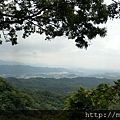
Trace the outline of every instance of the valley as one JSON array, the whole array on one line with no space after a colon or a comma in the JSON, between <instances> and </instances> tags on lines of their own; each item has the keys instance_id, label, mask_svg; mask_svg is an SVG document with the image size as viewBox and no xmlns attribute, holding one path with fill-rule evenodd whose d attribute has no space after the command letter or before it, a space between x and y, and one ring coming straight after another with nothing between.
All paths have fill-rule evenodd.
<instances>
[{"instance_id":1,"label":"valley","mask_svg":"<svg viewBox=\"0 0 120 120\"><path fill-rule=\"evenodd\" d=\"M10 101L7 103L7 107L11 107L9 109L22 109L21 106L16 107L13 103L17 100L19 100L15 97L20 97L22 93L23 97L21 100L21 104L25 102L24 100L25 96L28 100L27 102L33 104L33 106L32 107L29 103L29 107L26 102L25 104L26 104L23 108L23 109L42 110L63 110L65 107L66 100L75 92L81 88L79 87L83 87L85 90L89 90L95 88L99 85L101 84L105 84L114 85L114 81L119 78L119 72L115 72L99 70L81 69L83 68L75 69L60 68L42 67L38 67L27 65L21 63L20 65L16 62L15 66L13 63L9 62L9 64L8 64L4 62L4 65L0 64L0 73L1 79L3 79L8 83L5 83L6 88L9 88L9 83L14 88L10 87L14 92L11 92L5 88L3 94L1 94L1 98L3 95L5 100ZM18 90L21 94L17 96L16 94ZM10 94L14 98L9 98ZM3 87L4 85L5 84L1 83L0 83ZM4 93L8 93L5 96L4 96ZM3 107L4 109L8 109L9 108ZM0 103L3 104L4 100ZM1 89L2 91L2 86Z\"/></svg>"}]
</instances>

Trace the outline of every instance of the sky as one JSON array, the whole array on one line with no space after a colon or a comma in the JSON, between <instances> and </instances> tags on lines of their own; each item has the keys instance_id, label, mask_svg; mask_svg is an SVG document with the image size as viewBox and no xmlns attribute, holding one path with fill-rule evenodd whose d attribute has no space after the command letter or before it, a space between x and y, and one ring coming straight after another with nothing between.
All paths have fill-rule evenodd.
<instances>
[{"instance_id":1,"label":"sky","mask_svg":"<svg viewBox=\"0 0 120 120\"><path fill-rule=\"evenodd\" d=\"M19 34L18 43L17 45L13 46L8 42L9 43L3 42L3 43L0 47L0 60L5 60L21 62L27 64L29 64L37 66L56 67L73 68L81 68L98 69L119 70L120 70L120 31L119 24L120 26L120 21L119 19L117 20L110 20L104 25L107 29L107 33L106 37L102 38L101 39L98 35L94 40L93 38L92 43L87 49L80 49L76 47L74 40L68 40L67 38L63 37L58 37L49 41L45 41L45 36L43 35L34 34L25 39L22 39L21 34Z\"/></svg>"}]
</instances>

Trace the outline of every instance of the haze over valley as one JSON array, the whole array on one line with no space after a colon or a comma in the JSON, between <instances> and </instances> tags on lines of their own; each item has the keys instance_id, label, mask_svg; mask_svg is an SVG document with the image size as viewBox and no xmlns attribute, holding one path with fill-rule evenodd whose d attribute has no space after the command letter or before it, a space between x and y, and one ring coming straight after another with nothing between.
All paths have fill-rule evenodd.
<instances>
[{"instance_id":1,"label":"haze over valley","mask_svg":"<svg viewBox=\"0 0 120 120\"><path fill-rule=\"evenodd\" d=\"M61 68L43 67L38 67L27 65L26 64L13 61L0 61L0 76L4 78L7 83L6 84L10 83L13 86L18 90L25 94L29 95L30 96L32 100L30 101L34 101L32 109L47 110L61 110L65 107L65 103L66 99L70 97L71 93L72 93L78 90L82 87L87 90L94 88L96 88L99 84L103 84L106 83L110 85L114 85L115 78L119 77L119 74L115 73L111 74L113 72L108 71L85 69L81 68L73 69ZM2 80L1 82L0 84L2 84Z\"/></svg>"},{"instance_id":2,"label":"haze over valley","mask_svg":"<svg viewBox=\"0 0 120 120\"><path fill-rule=\"evenodd\" d=\"M70 68L72 69L65 68L43 67L36 67L31 65L30 67L30 65L26 65L23 63L12 61L4 61L0 60L0 76L5 77L5 78L8 77L25 78L41 77L46 78L67 78L84 77L91 77L104 78L115 79L113 80L118 79L120 78L120 72L118 71L99 70L95 69L91 69L77 68Z\"/></svg>"}]
</instances>

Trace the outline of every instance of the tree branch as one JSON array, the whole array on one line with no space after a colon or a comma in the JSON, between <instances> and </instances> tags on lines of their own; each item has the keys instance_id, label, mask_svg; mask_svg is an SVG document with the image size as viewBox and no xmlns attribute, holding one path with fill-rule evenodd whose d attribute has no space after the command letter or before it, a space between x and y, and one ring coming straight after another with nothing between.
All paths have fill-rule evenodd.
<instances>
[{"instance_id":1,"label":"tree branch","mask_svg":"<svg viewBox=\"0 0 120 120\"><path fill-rule=\"evenodd\" d=\"M112 0L113 2L119 5L120 5L120 1L116 2L118 1Z\"/></svg>"}]
</instances>

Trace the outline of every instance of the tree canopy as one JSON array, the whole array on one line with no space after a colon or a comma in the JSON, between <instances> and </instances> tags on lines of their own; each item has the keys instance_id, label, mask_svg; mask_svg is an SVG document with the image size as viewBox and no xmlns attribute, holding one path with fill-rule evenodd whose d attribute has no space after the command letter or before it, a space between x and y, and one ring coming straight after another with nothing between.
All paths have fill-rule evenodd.
<instances>
[{"instance_id":1,"label":"tree canopy","mask_svg":"<svg viewBox=\"0 0 120 120\"><path fill-rule=\"evenodd\" d=\"M66 102L67 103L65 109L66 110L83 110L87 111L96 110L120 110L120 80L116 80L118 81L115 81L115 85L111 86L110 86L107 84L101 84L96 87L98 88L89 89L91 90L86 90L82 87L81 86L79 91L78 89L78 91L73 93L73 95L68 98Z\"/></svg>"},{"instance_id":2,"label":"tree canopy","mask_svg":"<svg viewBox=\"0 0 120 120\"><path fill-rule=\"evenodd\" d=\"M2 31L1 35L2 35L7 42L11 41L12 45L13 45L17 44L17 31L22 31L22 37L25 38L32 34L33 33L45 34L46 36L46 40L54 38L58 36L64 36L68 38L69 39L74 39L77 47L81 48L85 47L86 48L89 46L91 39L95 38L98 35L102 37L106 36L106 28L102 27L99 26L99 25L107 22L108 18L108 17L113 18L118 18L119 16L119 3L114 1L113 2L112 4L108 5L104 4L104 0L1 0L0 3L0 31ZM1 39L1 43L2 45L2 41Z\"/></svg>"},{"instance_id":3,"label":"tree canopy","mask_svg":"<svg viewBox=\"0 0 120 120\"><path fill-rule=\"evenodd\" d=\"M29 95L22 92L10 84L2 78L0 76L0 110L30 110L32 108L33 100Z\"/></svg>"}]
</instances>

